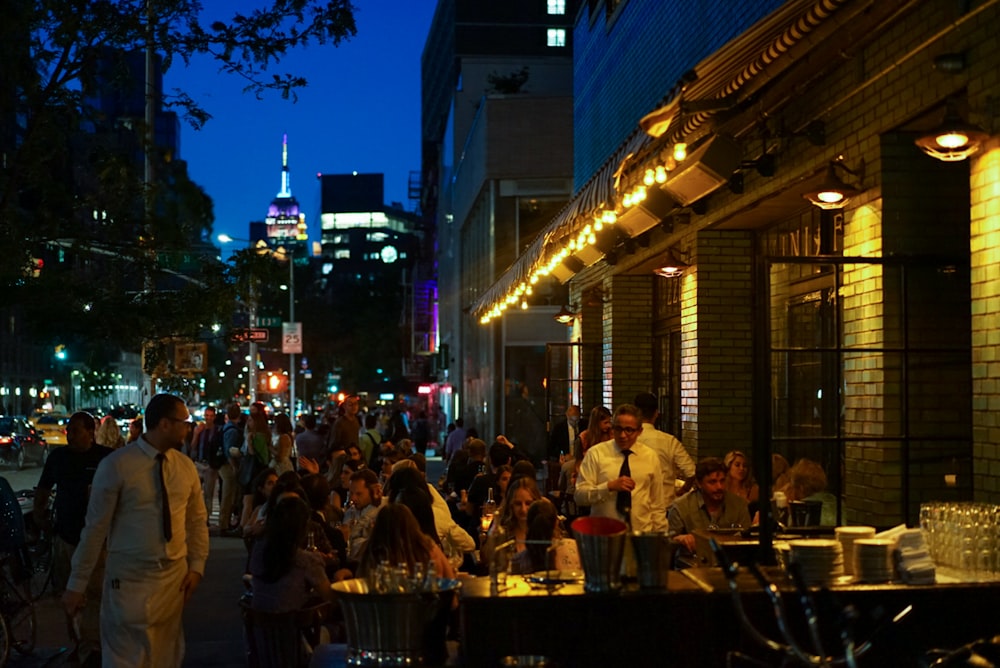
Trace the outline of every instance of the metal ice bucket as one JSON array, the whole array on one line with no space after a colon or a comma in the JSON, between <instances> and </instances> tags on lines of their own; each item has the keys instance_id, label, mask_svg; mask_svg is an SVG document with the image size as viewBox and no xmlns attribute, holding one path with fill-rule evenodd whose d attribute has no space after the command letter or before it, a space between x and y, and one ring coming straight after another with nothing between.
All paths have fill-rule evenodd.
<instances>
[{"instance_id":1,"label":"metal ice bucket","mask_svg":"<svg viewBox=\"0 0 1000 668\"><path fill-rule=\"evenodd\" d=\"M585 591L599 593L615 591L621 588L620 572L627 533L627 524L612 518L587 516L576 519L571 526L576 539L585 575Z\"/></svg>"},{"instance_id":2,"label":"metal ice bucket","mask_svg":"<svg viewBox=\"0 0 1000 668\"><path fill-rule=\"evenodd\" d=\"M638 566L638 580L641 588L666 588L668 573L672 567L673 558L678 548L679 544L671 540L666 533L656 532L633 532L631 536Z\"/></svg>"},{"instance_id":3,"label":"metal ice bucket","mask_svg":"<svg viewBox=\"0 0 1000 668\"><path fill-rule=\"evenodd\" d=\"M348 641L347 666L418 666L443 662L446 617L452 598L460 587L459 581L441 579L439 592L382 594L369 592L369 582L364 579L349 579L332 585L343 610Z\"/></svg>"}]
</instances>

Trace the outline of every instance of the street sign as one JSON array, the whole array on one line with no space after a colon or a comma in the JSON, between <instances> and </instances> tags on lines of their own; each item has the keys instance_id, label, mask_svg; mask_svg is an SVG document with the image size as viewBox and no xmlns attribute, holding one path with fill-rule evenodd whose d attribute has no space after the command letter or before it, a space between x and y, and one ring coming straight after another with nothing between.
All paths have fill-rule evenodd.
<instances>
[{"instance_id":1,"label":"street sign","mask_svg":"<svg viewBox=\"0 0 1000 668\"><path fill-rule=\"evenodd\" d=\"M242 329L236 329L232 331L231 338L233 342L238 343L246 342L250 341L255 342L267 342L269 339L269 331L264 328L244 328Z\"/></svg>"},{"instance_id":2,"label":"street sign","mask_svg":"<svg viewBox=\"0 0 1000 668\"><path fill-rule=\"evenodd\" d=\"M282 325L282 352L285 354L301 354L303 349L302 346L302 322L284 322Z\"/></svg>"},{"instance_id":3,"label":"street sign","mask_svg":"<svg viewBox=\"0 0 1000 668\"><path fill-rule=\"evenodd\" d=\"M282 317L258 316L256 325L260 327L276 327L281 326L282 322Z\"/></svg>"}]
</instances>

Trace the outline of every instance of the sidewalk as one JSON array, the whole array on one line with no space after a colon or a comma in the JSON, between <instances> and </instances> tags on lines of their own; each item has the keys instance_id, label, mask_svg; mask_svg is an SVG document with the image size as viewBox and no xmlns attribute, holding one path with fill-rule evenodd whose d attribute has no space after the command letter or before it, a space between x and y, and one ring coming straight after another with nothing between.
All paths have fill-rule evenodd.
<instances>
[{"instance_id":1,"label":"sidewalk","mask_svg":"<svg viewBox=\"0 0 1000 668\"><path fill-rule=\"evenodd\" d=\"M243 592L241 576L244 570L247 553L242 539L218 536L218 528L212 528L210 539L210 550L205 577L184 611L184 624L186 647L184 668L244 668L246 664L242 622L237 601ZM63 609L59 598L47 595L35 604L37 634L35 649L30 655L22 657L12 650L8 665L14 668L53 668L70 665L67 660L73 647L70 641ZM445 468L439 456L430 456L427 463L427 478L434 484ZM331 665L340 664L342 657L331 660ZM217 508L211 520L217 523Z\"/></svg>"},{"instance_id":2,"label":"sidewalk","mask_svg":"<svg viewBox=\"0 0 1000 668\"><path fill-rule=\"evenodd\" d=\"M242 622L237 603L243 590L241 578L246 558L246 551L242 540L214 535L210 537L210 554L204 579L186 608L184 615L186 647L184 666L188 668L245 668ZM64 613L59 598L47 595L35 604L37 634L35 650L28 656L21 657L12 650L8 665L14 668L51 668L70 665L67 660L72 648L69 638Z\"/></svg>"}]
</instances>

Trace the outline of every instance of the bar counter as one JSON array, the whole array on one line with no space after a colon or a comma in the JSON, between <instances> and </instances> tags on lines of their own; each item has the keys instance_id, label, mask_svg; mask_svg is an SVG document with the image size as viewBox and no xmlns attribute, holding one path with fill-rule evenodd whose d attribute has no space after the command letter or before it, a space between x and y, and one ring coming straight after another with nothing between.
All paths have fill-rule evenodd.
<instances>
[{"instance_id":1,"label":"bar counter","mask_svg":"<svg viewBox=\"0 0 1000 668\"><path fill-rule=\"evenodd\" d=\"M729 650L743 651L768 665L778 665L780 656L769 655L742 630L724 573L716 566L668 572L666 589L643 589L629 582L618 593L600 594L585 593L582 582L547 587L528 583L523 576L509 576L507 589L492 594L488 577L464 580L460 614L462 630L462 664L469 666L498 666L507 656L543 656L562 668L581 666L672 666L723 667ZM866 640L882 619L882 628L876 632L872 650L859 661L860 666L913 666L915 655L931 648L952 648L1000 632L1000 582L954 583L917 586L898 584L855 584L844 580L824 590L812 589L826 634L825 645L829 653L840 652L837 621L843 608L851 604L859 613L857 640ZM754 578L747 572L738 576L743 605L756 626L770 637L780 640L771 604ZM764 571L779 588L799 638L806 639L801 605L793 588L778 568L772 566ZM892 625L891 618L908 606L913 606L901 622Z\"/></svg>"}]
</instances>

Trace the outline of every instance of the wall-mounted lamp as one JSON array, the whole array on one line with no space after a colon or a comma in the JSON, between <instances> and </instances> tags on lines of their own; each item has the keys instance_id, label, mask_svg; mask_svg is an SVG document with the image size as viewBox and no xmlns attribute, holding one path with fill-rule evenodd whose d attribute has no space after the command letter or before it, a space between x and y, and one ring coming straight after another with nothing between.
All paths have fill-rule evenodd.
<instances>
[{"instance_id":1,"label":"wall-mounted lamp","mask_svg":"<svg viewBox=\"0 0 1000 668\"><path fill-rule=\"evenodd\" d=\"M838 168L863 181L865 162L861 162L857 170L850 169L843 163L843 156L839 156L829 163L825 180L817 189L802 193L803 197L815 206L822 209L839 209L844 207L852 197L856 196L862 192L860 188L844 183L837 174Z\"/></svg>"},{"instance_id":2,"label":"wall-mounted lamp","mask_svg":"<svg viewBox=\"0 0 1000 668\"><path fill-rule=\"evenodd\" d=\"M552 317L559 323L570 325L574 321L578 314L570 310L568 306L563 305L558 313Z\"/></svg>"},{"instance_id":3,"label":"wall-mounted lamp","mask_svg":"<svg viewBox=\"0 0 1000 668\"><path fill-rule=\"evenodd\" d=\"M663 259L663 264L653 270L653 273L664 278L671 278L680 277L691 265L679 258L673 249L668 249L666 255Z\"/></svg>"},{"instance_id":4,"label":"wall-mounted lamp","mask_svg":"<svg viewBox=\"0 0 1000 668\"><path fill-rule=\"evenodd\" d=\"M974 154L989 137L988 133L978 126L965 121L958 111L955 101L950 99L946 104L946 111L942 123L936 128L916 139L914 143L928 155L938 160L946 162L962 161Z\"/></svg>"}]
</instances>

